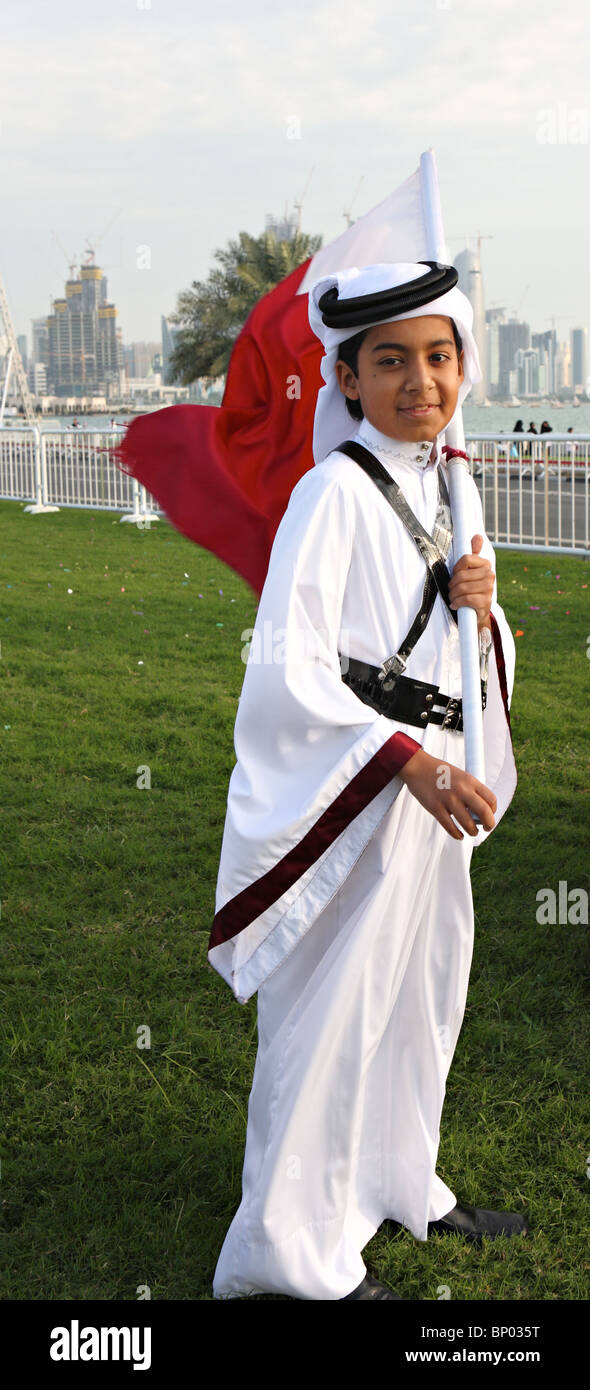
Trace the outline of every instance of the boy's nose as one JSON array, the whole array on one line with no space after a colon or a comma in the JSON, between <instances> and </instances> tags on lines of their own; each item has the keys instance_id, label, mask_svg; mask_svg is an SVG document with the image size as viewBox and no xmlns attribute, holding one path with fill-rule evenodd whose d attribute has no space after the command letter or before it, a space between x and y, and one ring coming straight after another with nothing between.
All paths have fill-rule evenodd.
<instances>
[{"instance_id":1,"label":"boy's nose","mask_svg":"<svg viewBox=\"0 0 590 1390\"><path fill-rule=\"evenodd\" d=\"M417 363L408 368L404 381L405 388L409 391L420 391L431 384L433 380L433 373L429 363Z\"/></svg>"}]
</instances>

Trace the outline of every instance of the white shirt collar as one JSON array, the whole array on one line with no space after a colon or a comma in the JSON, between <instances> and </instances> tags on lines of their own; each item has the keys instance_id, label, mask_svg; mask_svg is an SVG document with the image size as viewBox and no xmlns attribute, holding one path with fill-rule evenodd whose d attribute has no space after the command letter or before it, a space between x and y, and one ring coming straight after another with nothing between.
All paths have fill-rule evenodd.
<instances>
[{"instance_id":1,"label":"white shirt collar","mask_svg":"<svg viewBox=\"0 0 590 1390\"><path fill-rule=\"evenodd\" d=\"M385 434L374 427L366 417L359 424L358 430L354 437L378 456L385 466L391 461L408 465L416 470L434 469L438 463L444 461L440 442L443 432L433 441L427 440L411 442L400 440ZM435 452L431 463L430 456L435 444Z\"/></svg>"}]
</instances>

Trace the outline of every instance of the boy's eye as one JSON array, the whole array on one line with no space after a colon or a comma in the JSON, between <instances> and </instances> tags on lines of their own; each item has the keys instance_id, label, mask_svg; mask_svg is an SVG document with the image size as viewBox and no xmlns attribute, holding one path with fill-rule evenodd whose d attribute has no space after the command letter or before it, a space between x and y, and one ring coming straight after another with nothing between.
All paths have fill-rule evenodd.
<instances>
[{"instance_id":1,"label":"boy's eye","mask_svg":"<svg viewBox=\"0 0 590 1390\"><path fill-rule=\"evenodd\" d=\"M394 356L379 360L379 365L386 365L403 360L400 357ZM438 352L430 354L431 358L435 357L444 360L448 360L448 355L443 353Z\"/></svg>"}]
</instances>

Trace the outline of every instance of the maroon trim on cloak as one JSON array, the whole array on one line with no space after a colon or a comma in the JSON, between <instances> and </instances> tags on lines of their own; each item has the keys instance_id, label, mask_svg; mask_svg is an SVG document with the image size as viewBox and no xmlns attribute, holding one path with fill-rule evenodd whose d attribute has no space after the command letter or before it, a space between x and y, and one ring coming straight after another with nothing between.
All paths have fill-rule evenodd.
<instances>
[{"instance_id":1,"label":"maroon trim on cloak","mask_svg":"<svg viewBox=\"0 0 590 1390\"><path fill-rule=\"evenodd\" d=\"M420 743L399 731L389 738L327 808L307 834L271 869L228 901L215 915L208 947L208 951L238 934L283 895L325 851L359 813L421 747Z\"/></svg>"},{"instance_id":2,"label":"maroon trim on cloak","mask_svg":"<svg viewBox=\"0 0 590 1390\"><path fill-rule=\"evenodd\" d=\"M511 738L511 744L513 744L508 698L508 693L505 663L501 638L500 631L497 621L490 611L490 620L500 686L502 696L507 720Z\"/></svg>"}]
</instances>

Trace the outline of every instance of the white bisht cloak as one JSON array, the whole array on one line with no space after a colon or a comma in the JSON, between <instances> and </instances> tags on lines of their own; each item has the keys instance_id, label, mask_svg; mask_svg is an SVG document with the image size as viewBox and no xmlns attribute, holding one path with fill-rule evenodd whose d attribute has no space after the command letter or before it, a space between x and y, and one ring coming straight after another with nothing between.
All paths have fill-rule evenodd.
<instances>
[{"instance_id":1,"label":"white bisht cloak","mask_svg":"<svg viewBox=\"0 0 590 1390\"><path fill-rule=\"evenodd\" d=\"M464 740L431 724L424 729L394 721L365 704L343 682L338 651L378 666L397 651L420 606L426 565L394 510L356 462L335 450L298 480L278 528L257 613L234 730L236 762L231 775L208 960L230 986L238 1002L245 1003L287 957L343 883L404 784L397 773L420 746L435 755L451 745L447 759L464 768ZM511 800L516 783L509 715L515 664L515 643L494 588L487 705L483 717L487 784L497 797L496 825ZM364 419L356 434L352 420L350 434L373 451L401 487L413 511L432 534L437 502L436 462L442 458L438 439L434 461L430 464L431 443L416 444L390 439ZM456 625L438 594L431 617L409 660L406 675L438 685L444 695L461 695L459 643ZM473 532L485 536L481 553L495 566L493 547L485 534L479 493L472 479ZM480 827L471 844L477 846L490 834ZM452 547L446 562L451 573L455 561Z\"/></svg>"}]
</instances>

